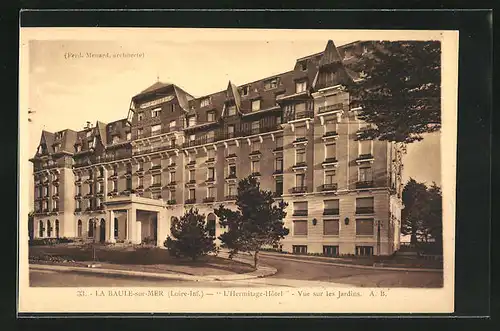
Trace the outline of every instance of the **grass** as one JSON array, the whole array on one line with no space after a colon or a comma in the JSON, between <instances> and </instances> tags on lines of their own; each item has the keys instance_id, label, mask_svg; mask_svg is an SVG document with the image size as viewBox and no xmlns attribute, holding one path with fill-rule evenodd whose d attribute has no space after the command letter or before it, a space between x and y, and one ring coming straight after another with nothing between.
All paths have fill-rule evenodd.
<instances>
[{"instance_id":1,"label":"grass","mask_svg":"<svg viewBox=\"0 0 500 331\"><path fill-rule=\"evenodd\" d=\"M205 256L193 261L189 259L178 259L170 256L167 250L156 247L119 247L100 245L96 245L96 250L97 262L104 268L152 272L169 272L200 276L207 275L242 274L254 271L253 267L247 264L214 256ZM29 257L31 263L58 264L62 264L74 266L83 266L93 262L93 257L92 246L88 245L74 246L62 244L50 246L33 246L29 248Z\"/></svg>"}]
</instances>

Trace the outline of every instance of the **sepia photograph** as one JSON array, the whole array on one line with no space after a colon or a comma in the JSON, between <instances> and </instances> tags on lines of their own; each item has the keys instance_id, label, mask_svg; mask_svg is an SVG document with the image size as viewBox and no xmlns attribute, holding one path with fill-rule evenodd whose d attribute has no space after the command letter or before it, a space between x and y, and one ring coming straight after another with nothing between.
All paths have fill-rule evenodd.
<instances>
[{"instance_id":1,"label":"sepia photograph","mask_svg":"<svg viewBox=\"0 0 500 331\"><path fill-rule=\"evenodd\" d=\"M20 172L21 201L19 225L20 301L28 311L108 311L114 301L114 311L179 311L183 312L308 311L314 308L322 312L453 312L455 170L458 32L410 31L187 29L21 28L21 135ZM265 309L258 300L267 300Z\"/></svg>"}]
</instances>

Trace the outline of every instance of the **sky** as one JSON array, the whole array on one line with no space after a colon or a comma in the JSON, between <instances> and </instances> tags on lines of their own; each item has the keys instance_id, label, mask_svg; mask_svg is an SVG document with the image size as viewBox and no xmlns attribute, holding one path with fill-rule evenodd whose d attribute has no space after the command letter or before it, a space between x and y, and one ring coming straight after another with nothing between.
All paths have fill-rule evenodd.
<instances>
[{"instance_id":1,"label":"sky","mask_svg":"<svg viewBox=\"0 0 500 331\"><path fill-rule=\"evenodd\" d=\"M314 31L303 36L293 32L243 34L235 33L223 38L209 30L178 33L169 29L165 32L151 31L147 38L143 35L115 38L94 34L80 40L77 35L53 40L31 40L28 45L29 58L28 107L33 112L29 126L29 155L33 156L39 143L42 129L52 132L66 129L81 130L88 120L94 124L97 120L108 122L126 118L131 97L158 81L174 83L196 97L227 89L228 80L240 85L283 72L292 70L297 58L323 51L329 38L338 46L354 41L349 34L330 32L326 30ZM410 144L405 158L404 181L411 177L419 181L441 184L440 149L440 133L426 134L423 141ZM86 58L86 53L123 53L140 54L135 58ZM82 54L82 58L67 57L69 53ZM32 202L32 191L29 198Z\"/></svg>"}]
</instances>

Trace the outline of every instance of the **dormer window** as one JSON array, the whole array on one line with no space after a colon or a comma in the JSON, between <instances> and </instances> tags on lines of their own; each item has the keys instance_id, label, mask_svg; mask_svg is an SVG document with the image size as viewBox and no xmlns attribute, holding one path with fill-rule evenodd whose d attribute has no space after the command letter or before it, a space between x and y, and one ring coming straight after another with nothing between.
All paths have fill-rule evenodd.
<instances>
[{"instance_id":1,"label":"dormer window","mask_svg":"<svg viewBox=\"0 0 500 331\"><path fill-rule=\"evenodd\" d=\"M279 77L277 77L266 81L265 84L265 88L266 90L276 88L278 87L280 81Z\"/></svg>"},{"instance_id":2,"label":"dormer window","mask_svg":"<svg viewBox=\"0 0 500 331\"><path fill-rule=\"evenodd\" d=\"M141 112L137 114L137 119L138 121L142 121L143 119L143 113Z\"/></svg>"},{"instance_id":3,"label":"dormer window","mask_svg":"<svg viewBox=\"0 0 500 331\"><path fill-rule=\"evenodd\" d=\"M131 132L128 132L126 135L126 139L129 140L131 140Z\"/></svg>"},{"instance_id":4,"label":"dormer window","mask_svg":"<svg viewBox=\"0 0 500 331\"><path fill-rule=\"evenodd\" d=\"M114 135L116 136L113 136L112 141L113 144L115 144L119 142L120 138L118 135Z\"/></svg>"},{"instance_id":5,"label":"dormer window","mask_svg":"<svg viewBox=\"0 0 500 331\"><path fill-rule=\"evenodd\" d=\"M241 95L244 96L248 95L249 90L248 86L245 86L241 88Z\"/></svg>"},{"instance_id":6,"label":"dormer window","mask_svg":"<svg viewBox=\"0 0 500 331\"><path fill-rule=\"evenodd\" d=\"M92 131L90 130L86 132L86 137L88 137L86 138L91 137L92 133Z\"/></svg>"},{"instance_id":7,"label":"dormer window","mask_svg":"<svg viewBox=\"0 0 500 331\"><path fill-rule=\"evenodd\" d=\"M60 146L61 145L58 144L54 145L54 151L55 153L59 152L60 148Z\"/></svg>"},{"instance_id":8,"label":"dormer window","mask_svg":"<svg viewBox=\"0 0 500 331\"><path fill-rule=\"evenodd\" d=\"M300 70L305 71L307 70L307 62L306 60L299 63Z\"/></svg>"},{"instance_id":9,"label":"dormer window","mask_svg":"<svg viewBox=\"0 0 500 331\"><path fill-rule=\"evenodd\" d=\"M236 115L236 106L234 105L230 106L229 106L227 110L227 116L232 116Z\"/></svg>"},{"instance_id":10,"label":"dormer window","mask_svg":"<svg viewBox=\"0 0 500 331\"><path fill-rule=\"evenodd\" d=\"M188 121L187 126L190 127L195 126L196 124L196 116L190 116L189 118L188 116Z\"/></svg>"},{"instance_id":11,"label":"dormer window","mask_svg":"<svg viewBox=\"0 0 500 331\"><path fill-rule=\"evenodd\" d=\"M202 99L200 103L200 107L205 107L210 105L210 98L205 98L203 99Z\"/></svg>"},{"instance_id":12,"label":"dormer window","mask_svg":"<svg viewBox=\"0 0 500 331\"><path fill-rule=\"evenodd\" d=\"M213 111L209 111L211 112L207 112L207 121L210 122L214 122L215 120L215 112Z\"/></svg>"},{"instance_id":13,"label":"dormer window","mask_svg":"<svg viewBox=\"0 0 500 331\"><path fill-rule=\"evenodd\" d=\"M156 108L151 111L151 115L153 118L158 117L159 117L161 112L161 108Z\"/></svg>"},{"instance_id":14,"label":"dormer window","mask_svg":"<svg viewBox=\"0 0 500 331\"><path fill-rule=\"evenodd\" d=\"M307 81L299 81L301 82L296 82L295 86L296 88L296 93L301 93L306 91L307 87Z\"/></svg>"},{"instance_id":15,"label":"dormer window","mask_svg":"<svg viewBox=\"0 0 500 331\"><path fill-rule=\"evenodd\" d=\"M253 100L252 103L252 111L259 111L261 108L261 100L259 99L255 100Z\"/></svg>"},{"instance_id":16,"label":"dormer window","mask_svg":"<svg viewBox=\"0 0 500 331\"><path fill-rule=\"evenodd\" d=\"M76 145L75 147L75 151L78 152L82 151L81 150L81 145Z\"/></svg>"}]
</instances>

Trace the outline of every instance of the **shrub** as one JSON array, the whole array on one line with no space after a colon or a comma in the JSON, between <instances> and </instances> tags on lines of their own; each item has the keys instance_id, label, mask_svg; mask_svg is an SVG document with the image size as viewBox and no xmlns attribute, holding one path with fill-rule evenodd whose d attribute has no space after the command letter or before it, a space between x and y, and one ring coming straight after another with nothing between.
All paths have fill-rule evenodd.
<instances>
[{"instance_id":1,"label":"shrub","mask_svg":"<svg viewBox=\"0 0 500 331\"><path fill-rule=\"evenodd\" d=\"M143 237L142 244L147 245L155 245L156 243L156 239L154 237L150 236L144 238Z\"/></svg>"},{"instance_id":2,"label":"shrub","mask_svg":"<svg viewBox=\"0 0 500 331\"><path fill-rule=\"evenodd\" d=\"M54 245L64 243L70 243L74 242L74 240L69 238L63 237L59 238L40 238L32 239L29 241L29 245L32 246L37 246Z\"/></svg>"}]
</instances>

